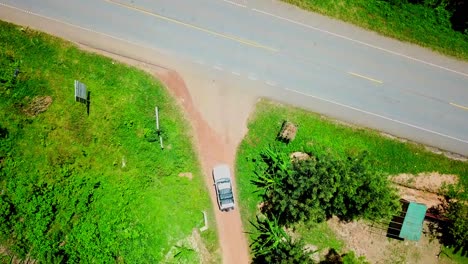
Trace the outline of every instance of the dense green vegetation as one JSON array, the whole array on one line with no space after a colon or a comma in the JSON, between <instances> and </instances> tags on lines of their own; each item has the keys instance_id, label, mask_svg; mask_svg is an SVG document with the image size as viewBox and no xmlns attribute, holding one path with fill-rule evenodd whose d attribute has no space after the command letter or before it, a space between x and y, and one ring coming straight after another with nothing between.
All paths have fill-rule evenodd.
<instances>
[{"instance_id":1,"label":"dense green vegetation","mask_svg":"<svg viewBox=\"0 0 468 264\"><path fill-rule=\"evenodd\" d=\"M371 163L366 152L341 160L329 154L318 157L313 153L309 153L301 158L291 158L280 143L275 148L270 146L261 153L261 160L253 159L257 166L252 182L261 194L262 202L257 218L257 224L253 224L258 233L253 235L252 251L255 263L314 263L310 257L310 253L303 250L305 244L303 238L293 239L284 231L283 226L289 228L298 223L319 223L337 215L341 220L350 221L359 218L366 218L372 220L389 219L399 211L399 199L394 189L389 185L389 180L380 173L371 172ZM341 255L334 249L327 254L329 259L336 259L332 263L338 263L345 256L349 263L354 260L354 253Z\"/></svg>"},{"instance_id":2,"label":"dense green vegetation","mask_svg":"<svg viewBox=\"0 0 468 264\"><path fill-rule=\"evenodd\" d=\"M302 264L310 263L331 264L343 263L344 264L368 264L364 257L357 257L353 251L348 252L343 254L339 254L336 249L332 247L322 260L314 260L313 254L318 253L311 248L308 248L303 238L294 238L287 233L276 217L270 215L271 219L261 214L252 225L255 231L250 233L253 240L251 247L253 255L253 263L261 264L266 263Z\"/></svg>"},{"instance_id":3,"label":"dense green vegetation","mask_svg":"<svg viewBox=\"0 0 468 264\"><path fill-rule=\"evenodd\" d=\"M254 240L251 247L254 254L253 263L273 263L296 264L308 263L311 262L310 257L311 252L303 252L304 245L303 240L298 239L294 240L288 235L280 224L277 218L272 217L272 220L265 218L257 218L257 222L252 224L255 229L253 236Z\"/></svg>"},{"instance_id":4,"label":"dense green vegetation","mask_svg":"<svg viewBox=\"0 0 468 264\"><path fill-rule=\"evenodd\" d=\"M456 187L455 188L451 187L446 191L444 200L438 207L429 209L434 213L445 216L449 221L436 223L433 225L434 229L434 234L441 242L455 253L457 253L461 256L468 257L468 194L464 188Z\"/></svg>"},{"instance_id":5,"label":"dense green vegetation","mask_svg":"<svg viewBox=\"0 0 468 264\"><path fill-rule=\"evenodd\" d=\"M376 195L384 195L386 183L375 177L405 173L415 174L434 171L460 176L460 187L465 188L468 183L468 162L457 161L428 151L421 146L411 143L407 143L381 136L378 132L339 124L315 114L295 108L263 101L257 105L257 109L248 125L249 132L239 147L236 168L236 178L238 185L243 220L245 224L257 218L259 204L263 202L262 208L271 209L270 202L277 198L268 195L286 196L294 198L281 204L281 197L277 199L278 208L273 208L275 213L287 211L294 207L293 220L300 222L294 224L294 228L301 236L305 243L317 245L320 249L328 247L340 250L342 245L335 239L326 226L314 223L319 219L314 219L318 214L327 217L331 214L339 215L346 220L358 217L372 218L385 215L385 211L391 207L382 208L384 215L366 215L364 206L360 215L345 207L334 207L335 201L339 206L343 200L358 202L363 198L364 204L356 203L351 206L372 205L375 201L368 202ZM353 175L353 179L343 183L350 185L346 191L353 192L358 185L368 189L361 194L367 193L374 194L369 197L358 195L358 200L347 196L346 192L330 195L329 191L340 181L338 175ZM285 119L299 126L296 139L288 144L277 143L276 138ZM313 159L297 170L289 164L289 154L295 152L305 152L313 155ZM318 201L331 202L328 206L314 207L314 201L307 205L307 210L302 210L301 206L308 203L307 197L295 199L306 192L308 196L311 192L316 194ZM297 171L291 174L299 177L289 177L284 175L279 177L271 177L272 173L285 169ZM310 192L300 191L311 187L304 184L310 179L316 182ZM279 194L273 192L269 194L266 190L274 185L278 186ZM283 186L293 185L289 193L284 193ZM268 220L274 217L280 220L281 214L267 215ZM305 173L309 177L305 177L299 173L305 169L310 171ZM310 214L309 217L302 216L301 212ZM324 175L331 175L326 181L324 181ZM316 180L314 175L319 175L320 181ZM330 234L322 239L323 234ZM326 192L319 192L320 188ZM303 178L302 184L298 183ZM271 153L271 149L277 149ZM311 168L316 172L311 172Z\"/></svg>"},{"instance_id":6,"label":"dense green vegetation","mask_svg":"<svg viewBox=\"0 0 468 264\"><path fill-rule=\"evenodd\" d=\"M120 263L197 262L199 256L190 243L193 228L203 227L202 209L211 212L211 206L189 134L190 129L175 102L161 85L149 75L106 58L80 51L72 44L31 30L0 22L0 117L0 246L0 262L7 262L11 259L35 259L42 263ZM84 82L91 92L89 115L85 105L74 102L74 79ZM160 110L160 120L165 146L163 151L156 141L154 111L156 104ZM200 234L209 252L217 251L216 235L212 229ZM192 172L193 180L177 175L184 172Z\"/></svg>"},{"instance_id":7,"label":"dense green vegetation","mask_svg":"<svg viewBox=\"0 0 468 264\"><path fill-rule=\"evenodd\" d=\"M468 60L468 7L468 2L461 0L282 0L296 5L302 8L316 12L342 20L377 32L381 34L430 48L439 52L459 58L464 60Z\"/></svg>"},{"instance_id":8,"label":"dense green vegetation","mask_svg":"<svg viewBox=\"0 0 468 264\"><path fill-rule=\"evenodd\" d=\"M256 177L251 180L258 188L263 200L262 212L270 216L278 217L280 224L289 225L305 221L321 222L333 216L338 216L341 220L350 221L362 217L369 219L376 219L389 218L397 212L399 208L398 197L395 191L390 187L388 179L381 174L370 170L372 165L366 152L360 154L356 156L350 156L344 160L338 159L329 154L319 157L313 153L306 153L312 156L304 159L296 159L292 161L287 152L280 149L281 145L276 149L268 148L261 154L263 162L257 161Z\"/></svg>"}]
</instances>

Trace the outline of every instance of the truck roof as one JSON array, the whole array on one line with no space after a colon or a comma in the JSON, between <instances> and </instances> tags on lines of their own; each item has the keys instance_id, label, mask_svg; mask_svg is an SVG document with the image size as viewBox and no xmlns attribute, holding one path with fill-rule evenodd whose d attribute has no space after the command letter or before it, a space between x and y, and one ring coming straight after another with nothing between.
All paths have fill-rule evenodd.
<instances>
[{"instance_id":1,"label":"truck roof","mask_svg":"<svg viewBox=\"0 0 468 264\"><path fill-rule=\"evenodd\" d=\"M225 164L220 164L216 166L215 166L213 170L213 176L215 181L218 181L222 179L231 179L229 166Z\"/></svg>"}]
</instances>

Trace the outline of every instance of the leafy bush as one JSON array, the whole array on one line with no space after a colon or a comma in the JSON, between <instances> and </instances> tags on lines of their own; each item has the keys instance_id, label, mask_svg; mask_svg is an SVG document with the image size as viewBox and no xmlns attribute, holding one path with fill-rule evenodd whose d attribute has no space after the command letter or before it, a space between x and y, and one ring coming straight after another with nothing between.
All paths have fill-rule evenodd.
<instances>
[{"instance_id":1,"label":"leafy bush","mask_svg":"<svg viewBox=\"0 0 468 264\"><path fill-rule=\"evenodd\" d=\"M430 210L437 215L443 215L447 220L434 224L436 232L441 242L446 246L452 248L455 253L461 253L462 256L468 256L468 201L467 197L468 195L464 190L464 188L458 187L451 187L444 190L446 191L445 198L439 206L435 208L431 208Z\"/></svg>"},{"instance_id":2,"label":"leafy bush","mask_svg":"<svg viewBox=\"0 0 468 264\"><path fill-rule=\"evenodd\" d=\"M285 231L283 227L279 223L278 219L272 216L272 219L257 217L257 223L250 223L255 227L255 231L252 235L254 240L251 246L253 254L254 254L253 263L267 263L290 264L294 264L313 263L310 257L310 252L304 252L304 243L300 240L294 241Z\"/></svg>"},{"instance_id":3,"label":"leafy bush","mask_svg":"<svg viewBox=\"0 0 468 264\"><path fill-rule=\"evenodd\" d=\"M443 240L449 246L454 247L456 252L461 251L463 256L468 256L468 208L467 201L450 201L447 210L447 216L450 220L450 221L447 227L447 232L444 233L445 238Z\"/></svg>"},{"instance_id":4,"label":"leafy bush","mask_svg":"<svg viewBox=\"0 0 468 264\"><path fill-rule=\"evenodd\" d=\"M278 216L281 224L291 224L301 221L313 220L320 222L334 215L348 221L361 217L372 219L390 217L398 208L398 199L396 194L385 177L380 174L370 171L371 164L366 151L355 157L350 157L346 160L341 160L328 155L291 162L287 156L269 148L262 154L264 165L257 170L257 177L252 181L261 189L264 203L263 210L269 215Z\"/></svg>"},{"instance_id":5,"label":"leafy bush","mask_svg":"<svg viewBox=\"0 0 468 264\"><path fill-rule=\"evenodd\" d=\"M346 253L340 255L334 248L331 248L325 256L324 260L319 263L322 264L369 264L363 256L357 258L353 250Z\"/></svg>"},{"instance_id":6,"label":"leafy bush","mask_svg":"<svg viewBox=\"0 0 468 264\"><path fill-rule=\"evenodd\" d=\"M344 264L369 264L371 263L367 262L364 256L361 256L357 257L354 251L350 251L342 255L343 263Z\"/></svg>"}]
</instances>

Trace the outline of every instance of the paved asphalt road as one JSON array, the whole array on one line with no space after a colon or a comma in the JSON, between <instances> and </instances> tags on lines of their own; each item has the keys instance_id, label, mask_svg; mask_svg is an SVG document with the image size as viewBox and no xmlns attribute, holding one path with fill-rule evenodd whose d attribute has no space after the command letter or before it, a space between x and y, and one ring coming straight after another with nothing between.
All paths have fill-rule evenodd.
<instances>
[{"instance_id":1,"label":"paved asphalt road","mask_svg":"<svg viewBox=\"0 0 468 264\"><path fill-rule=\"evenodd\" d=\"M0 0L0 3L11 6L163 51L181 58L258 83L270 89L262 89L263 95L308 108L356 123L385 131L398 136L415 140L461 154L468 155L468 64L443 57L413 46L386 39L342 23L296 9L274 1L172 0L42 0Z\"/></svg>"}]
</instances>

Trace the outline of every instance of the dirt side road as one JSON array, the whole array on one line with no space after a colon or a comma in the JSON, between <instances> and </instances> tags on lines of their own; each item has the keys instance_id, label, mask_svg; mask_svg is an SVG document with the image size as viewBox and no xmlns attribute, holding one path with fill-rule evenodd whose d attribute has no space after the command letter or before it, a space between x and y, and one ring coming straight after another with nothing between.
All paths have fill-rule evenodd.
<instances>
[{"instance_id":1,"label":"dirt side road","mask_svg":"<svg viewBox=\"0 0 468 264\"><path fill-rule=\"evenodd\" d=\"M216 197L211 178L211 170L216 164L221 162L229 164L233 169L235 160L236 142L237 138L231 138L226 134L220 133L211 127L195 106L185 83L178 74L172 71L166 71L158 74L160 78L171 90L182 103L188 117L192 122L195 131L198 149L200 154L201 161L206 178L206 182L215 212L217 226L222 252L223 263L248 263L249 259L247 242L238 209L227 213L219 212L217 204ZM225 114L224 120L235 121L240 122L237 124L244 124L241 119L240 115L236 116L237 121L227 114L229 106L226 107L225 103L229 104L229 101L235 98L229 96L217 94L211 91L218 101L206 102L211 105L212 109L210 118L215 118L218 114L222 119ZM233 128L227 125L226 129Z\"/></svg>"},{"instance_id":2,"label":"dirt side road","mask_svg":"<svg viewBox=\"0 0 468 264\"><path fill-rule=\"evenodd\" d=\"M222 213L218 210L211 174L211 168L216 164L222 162L229 164L234 169L234 165L236 148L246 131L246 120L256 101L256 97L241 81L207 69L197 68L193 64L179 60L161 51L137 45L126 41L46 18L4 7L0 7L0 19L46 32L77 43L83 48L109 56L121 61L138 67L155 75L164 82L171 92L176 96L183 107L195 133L195 140L206 180L206 184L214 207L223 263L243 264L249 262L248 244L238 209L227 213ZM176 72L170 69L178 69Z\"/></svg>"}]
</instances>

